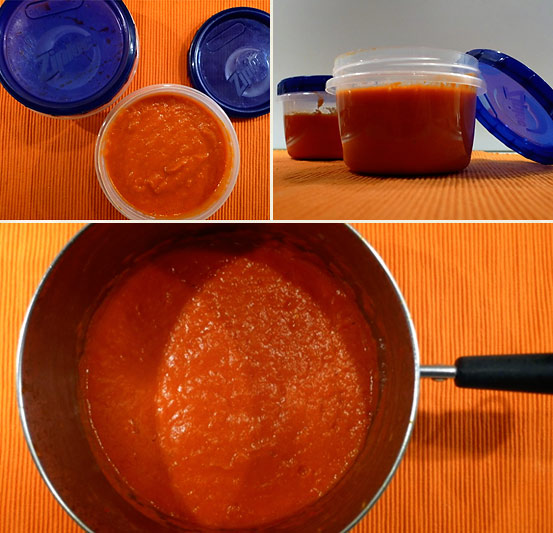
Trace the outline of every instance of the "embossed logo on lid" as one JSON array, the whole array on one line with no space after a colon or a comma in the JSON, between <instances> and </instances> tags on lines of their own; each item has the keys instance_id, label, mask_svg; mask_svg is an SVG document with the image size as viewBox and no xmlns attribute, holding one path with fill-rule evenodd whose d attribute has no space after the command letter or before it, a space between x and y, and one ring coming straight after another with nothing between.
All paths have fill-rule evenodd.
<instances>
[{"instance_id":1,"label":"embossed logo on lid","mask_svg":"<svg viewBox=\"0 0 553 533\"><path fill-rule=\"evenodd\" d=\"M270 98L270 19L268 13L252 8L233 8L218 13L206 21L197 32L189 49L188 60L189 73L194 87L202 91L212 98L232 117L254 117L268 113Z\"/></svg>"},{"instance_id":2,"label":"embossed logo on lid","mask_svg":"<svg viewBox=\"0 0 553 533\"><path fill-rule=\"evenodd\" d=\"M486 83L486 91L478 96L476 117L485 128L507 146L529 159L545 164L553 164L553 90L543 79L521 62L502 52L485 49L475 49L467 53L478 59L480 71Z\"/></svg>"},{"instance_id":3,"label":"embossed logo on lid","mask_svg":"<svg viewBox=\"0 0 553 533\"><path fill-rule=\"evenodd\" d=\"M84 115L106 106L126 85L134 71L138 54L138 43L134 23L130 14L121 0L40 0L36 1L6 0L0 7L0 81L9 93L26 106L36 111L56 116Z\"/></svg>"}]
</instances>

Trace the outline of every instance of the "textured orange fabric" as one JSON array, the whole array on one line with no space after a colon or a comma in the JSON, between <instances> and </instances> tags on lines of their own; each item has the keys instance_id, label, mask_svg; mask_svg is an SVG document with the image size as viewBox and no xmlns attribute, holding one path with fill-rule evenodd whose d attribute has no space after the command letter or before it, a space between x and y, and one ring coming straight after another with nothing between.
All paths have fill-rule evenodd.
<instances>
[{"instance_id":1,"label":"textured orange fabric","mask_svg":"<svg viewBox=\"0 0 553 533\"><path fill-rule=\"evenodd\" d=\"M553 396L456 389L452 382L439 383L422 380L419 412L412 441L394 479L381 499L356 529L355 533L538 533L551 531L553 520L553 438ZM403 292L416 326L423 364L452 364L457 356L525 352L553 351L553 225L549 224L365 224L355 225L384 258ZM50 261L79 226L62 224L0 224L0 328L0 531L14 533L63 533L79 531L49 493L32 462L25 445L17 415L14 372L17 336L29 299Z\"/></svg>"},{"instance_id":2,"label":"textured orange fabric","mask_svg":"<svg viewBox=\"0 0 553 533\"><path fill-rule=\"evenodd\" d=\"M444 176L420 177L372 177L351 173L342 161L320 162L292 160L284 150L274 151L274 218L284 220L469 220L553 220L553 167L532 162L517 154L473 152L471 163L463 172Z\"/></svg>"},{"instance_id":3,"label":"textured orange fabric","mask_svg":"<svg viewBox=\"0 0 553 533\"><path fill-rule=\"evenodd\" d=\"M19 103L0 86L0 219L9 220L53 219L60 220L98 220L123 218L111 205L102 192L97 180L94 165L94 147L99 129L110 109L82 120L65 120L46 117L29 110ZM245 5L269 11L270 0L249 0L242 2L235 0L125 0L137 26L140 42L140 57L136 75L125 94L149 85L163 83L191 84L187 70L187 52L194 35L204 21L212 15L224 9ZM269 185L270 150L269 115L253 119L232 119L241 149L241 167L236 186L228 201L212 218L244 220L268 219L270 198Z\"/></svg>"}]
</instances>

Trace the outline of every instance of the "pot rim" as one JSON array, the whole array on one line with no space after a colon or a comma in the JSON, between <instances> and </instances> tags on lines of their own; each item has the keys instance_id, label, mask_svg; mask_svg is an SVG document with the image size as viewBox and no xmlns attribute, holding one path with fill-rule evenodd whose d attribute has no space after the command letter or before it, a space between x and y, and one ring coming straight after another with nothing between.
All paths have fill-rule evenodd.
<instances>
[{"instance_id":1,"label":"pot rim","mask_svg":"<svg viewBox=\"0 0 553 533\"><path fill-rule=\"evenodd\" d=\"M416 417L418 405L420 384L420 365L419 348L414 324L405 300L396 281L388 267L384 261L369 242L350 224L345 224L365 245L370 251L385 273L395 292L400 302L404 315L405 320L408 328L413 349L414 371L414 380L412 406L409 418L408 426L401 446L395 461L386 478L379 489L371 500L352 522L343 529L341 533L345 533L350 530L362 520L376 503L382 495L394 476L405 453L411 437Z\"/></svg>"},{"instance_id":2,"label":"pot rim","mask_svg":"<svg viewBox=\"0 0 553 533\"><path fill-rule=\"evenodd\" d=\"M41 279L35 291L27 308L20 331L17 348L16 363L16 391L18 412L26 444L35 465L39 473L50 492L65 511L82 529L88 533L94 533L76 514L66 503L59 494L43 468L32 441L27 422L25 411L23 394L22 373L22 367L23 351L29 320L34 308L39 295L55 267L65 253L92 225L89 223L79 230L63 247L50 264Z\"/></svg>"}]
</instances>

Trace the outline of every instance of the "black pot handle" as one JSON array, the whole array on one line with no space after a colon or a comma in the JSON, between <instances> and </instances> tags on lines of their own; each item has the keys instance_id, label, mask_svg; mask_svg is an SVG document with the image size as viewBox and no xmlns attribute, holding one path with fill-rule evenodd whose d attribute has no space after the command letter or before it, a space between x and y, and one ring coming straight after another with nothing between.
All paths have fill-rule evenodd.
<instances>
[{"instance_id":1,"label":"black pot handle","mask_svg":"<svg viewBox=\"0 0 553 533\"><path fill-rule=\"evenodd\" d=\"M429 377L439 381L448 378L454 378L456 385L463 388L485 389L553 394L553 354L527 354L523 355L475 356L460 357L456 360L455 367L441 366L421 366L421 377Z\"/></svg>"},{"instance_id":2,"label":"black pot handle","mask_svg":"<svg viewBox=\"0 0 553 533\"><path fill-rule=\"evenodd\" d=\"M553 393L553 354L528 354L526 355L485 356L468 356L457 359L455 364L456 368L455 381L456 385L463 388L472 388L541 393Z\"/></svg>"}]
</instances>

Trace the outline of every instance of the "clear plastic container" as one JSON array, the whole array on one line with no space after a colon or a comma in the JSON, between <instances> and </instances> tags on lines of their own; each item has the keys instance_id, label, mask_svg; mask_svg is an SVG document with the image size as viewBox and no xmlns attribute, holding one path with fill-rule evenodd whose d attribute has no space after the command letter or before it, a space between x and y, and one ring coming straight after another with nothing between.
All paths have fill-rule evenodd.
<instances>
[{"instance_id":1,"label":"clear plastic container","mask_svg":"<svg viewBox=\"0 0 553 533\"><path fill-rule=\"evenodd\" d=\"M338 56L335 61L332 78L326 83L327 92L336 95L345 164L354 172L373 174L434 174L460 171L469 164L472 150L477 93L485 88L476 59L470 55L455 51L426 48L387 48L355 51Z\"/></svg>"},{"instance_id":2,"label":"clear plastic container","mask_svg":"<svg viewBox=\"0 0 553 533\"><path fill-rule=\"evenodd\" d=\"M131 93L117 104L107 116L99 132L95 149L95 164L97 176L101 187L108 199L117 210L129 219L145 220L164 219L206 219L216 212L225 202L230 195L236 183L240 165L240 150L237 136L233 126L228 117L216 102L204 94L192 88L180 85L170 84L163 84L146 87ZM192 99L201 104L211 112L219 122L225 134L232 159L229 166L230 170L222 178L219 186L208 199L192 211L177 216L171 215L160 215L148 213L138 208L126 199L118 190L110 177L107 167L104 152L107 140L110 134L110 127L117 117L133 104L152 95L177 95ZM120 143L125 143L125 136L120 136ZM167 162L168 166L173 162Z\"/></svg>"},{"instance_id":3,"label":"clear plastic container","mask_svg":"<svg viewBox=\"0 0 553 533\"><path fill-rule=\"evenodd\" d=\"M342 152L335 96L325 92L325 85L330 76L302 76L282 80L277 87L277 94L283 106L285 135L288 154L294 159L325 160L342 159Z\"/></svg>"}]
</instances>

